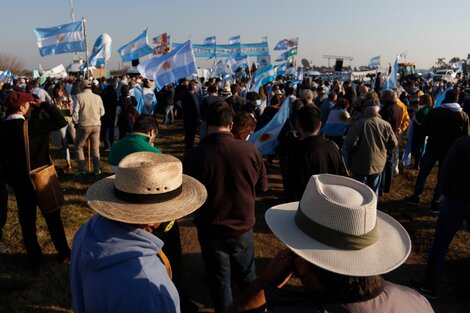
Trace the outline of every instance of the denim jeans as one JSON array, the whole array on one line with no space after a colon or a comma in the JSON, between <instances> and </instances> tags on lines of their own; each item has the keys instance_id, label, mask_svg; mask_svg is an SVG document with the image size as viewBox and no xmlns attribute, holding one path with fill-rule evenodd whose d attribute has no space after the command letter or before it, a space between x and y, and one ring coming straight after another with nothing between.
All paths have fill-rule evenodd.
<instances>
[{"instance_id":1,"label":"denim jeans","mask_svg":"<svg viewBox=\"0 0 470 313\"><path fill-rule=\"evenodd\" d=\"M172 124L174 121L174 114L173 109L174 111L174 105L167 105L165 108L165 113L163 123L164 125L168 124Z\"/></svg>"},{"instance_id":2,"label":"denim jeans","mask_svg":"<svg viewBox=\"0 0 470 313\"><path fill-rule=\"evenodd\" d=\"M241 236L233 238L222 239L205 237L198 229L198 237L201 247L205 267L206 275L208 279L211 293L215 308L215 312L223 312L233 301L231 286L232 277L238 285L241 291L247 288L250 283L256 278L254 259L254 254L253 231L251 230Z\"/></svg>"},{"instance_id":3,"label":"denim jeans","mask_svg":"<svg viewBox=\"0 0 470 313\"><path fill-rule=\"evenodd\" d=\"M439 162L439 166L437 178L437 183L434 191L433 202L437 203L441 202L442 198L442 193L440 184L441 168L442 163L445 157L439 157L431 153L426 152L420 162L420 168L416 182L414 190L414 196L419 197L422 193L425 186L426 180L433 168L437 161Z\"/></svg>"},{"instance_id":4,"label":"denim jeans","mask_svg":"<svg viewBox=\"0 0 470 313\"><path fill-rule=\"evenodd\" d=\"M438 279L444 264L446 254L453 238L456 233L461 227L464 220L470 218L470 201L457 200L450 197L446 197L443 207L440 212L436 227L434 239L428 257L426 266L425 277L423 284L425 288L435 289L437 285Z\"/></svg>"},{"instance_id":5,"label":"denim jeans","mask_svg":"<svg viewBox=\"0 0 470 313\"><path fill-rule=\"evenodd\" d=\"M354 179L369 186L378 197L378 195L382 173L377 173L379 174L365 175L367 176L353 174L352 177Z\"/></svg>"}]
</instances>

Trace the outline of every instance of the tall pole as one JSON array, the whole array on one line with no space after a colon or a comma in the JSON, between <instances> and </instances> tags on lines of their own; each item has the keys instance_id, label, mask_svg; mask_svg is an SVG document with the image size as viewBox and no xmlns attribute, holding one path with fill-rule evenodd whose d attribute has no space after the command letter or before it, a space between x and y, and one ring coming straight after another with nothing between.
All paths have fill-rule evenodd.
<instances>
[{"instance_id":1,"label":"tall pole","mask_svg":"<svg viewBox=\"0 0 470 313\"><path fill-rule=\"evenodd\" d=\"M84 36L85 44L85 48L86 68L85 78L88 79L89 77L89 64L87 42L87 34L85 24L85 19L86 18L82 17L82 21Z\"/></svg>"}]
</instances>

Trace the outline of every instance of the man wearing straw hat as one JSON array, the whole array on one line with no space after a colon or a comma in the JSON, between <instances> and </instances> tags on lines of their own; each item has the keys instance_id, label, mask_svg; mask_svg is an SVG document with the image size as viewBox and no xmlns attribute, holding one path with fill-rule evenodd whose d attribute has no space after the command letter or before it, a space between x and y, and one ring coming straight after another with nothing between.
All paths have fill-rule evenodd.
<instances>
[{"instance_id":1,"label":"man wearing straw hat","mask_svg":"<svg viewBox=\"0 0 470 313\"><path fill-rule=\"evenodd\" d=\"M137 152L127 156L120 162L116 175L105 178L92 185L86 193L87 204L98 213L80 228L74 237L72 253L71 276L71 286L74 313L87 312L180 312L179 296L171 280L171 268L167 258L161 251L163 243L154 233L163 233L169 230L173 221L192 213L206 201L207 193L203 185L193 178L182 174L182 163L174 157L150 152Z\"/></svg>"},{"instance_id":2,"label":"man wearing straw hat","mask_svg":"<svg viewBox=\"0 0 470 313\"><path fill-rule=\"evenodd\" d=\"M327 174L320 174L311 177L300 202L294 202L283 204L270 208L265 215L266 222L272 231L288 248L279 252L263 272L240 297L238 301L229 308L228 312L264 312L265 308L270 312L347 312L358 313L379 312L383 313L400 312L434 312L427 300L415 290L386 281L380 276L397 268L406 260L411 250L410 238L406 231L396 220L376 209L377 198L374 192L366 185L350 178ZM288 293L279 289L287 282L294 272L300 279L304 292L298 294Z\"/></svg>"}]
</instances>

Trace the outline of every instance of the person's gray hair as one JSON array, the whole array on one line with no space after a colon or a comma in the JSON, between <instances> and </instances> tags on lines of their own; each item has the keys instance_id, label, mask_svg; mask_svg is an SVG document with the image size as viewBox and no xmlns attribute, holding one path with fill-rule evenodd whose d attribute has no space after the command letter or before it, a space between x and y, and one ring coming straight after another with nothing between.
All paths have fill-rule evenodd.
<instances>
[{"instance_id":1,"label":"person's gray hair","mask_svg":"<svg viewBox=\"0 0 470 313\"><path fill-rule=\"evenodd\" d=\"M380 99L382 103L396 103L398 98L397 95L397 93L391 89L386 89L388 90L383 91L381 95Z\"/></svg>"},{"instance_id":2,"label":"person's gray hair","mask_svg":"<svg viewBox=\"0 0 470 313\"><path fill-rule=\"evenodd\" d=\"M368 107L364 107L363 109L363 113L366 114L378 114L380 110L380 107L378 106L370 106Z\"/></svg>"}]
</instances>

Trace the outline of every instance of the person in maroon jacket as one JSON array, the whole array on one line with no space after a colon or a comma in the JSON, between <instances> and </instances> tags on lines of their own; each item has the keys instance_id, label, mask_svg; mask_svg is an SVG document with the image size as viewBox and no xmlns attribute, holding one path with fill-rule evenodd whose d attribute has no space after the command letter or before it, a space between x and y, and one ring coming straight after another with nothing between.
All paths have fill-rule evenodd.
<instances>
[{"instance_id":1,"label":"person in maroon jacket","mask_svg":"<svg viewBox=\"0 0 470 313\"><path fill-rule=\"evenodd\" d=\"M183 162L185 174L192 176L204 184L208 192L208 197L205 203L195 214L195 222L197 229L207 276L216 312L221 312L232 303L231 279L236 280L243 291L255 277L253 233L252 229L255 223L255 199L257 190L266 191L268 187L266 171L262 157L257 149L252 143L234 138L230 131L233 124L233 111L229 104L223 101L217 101L208 105L206 111L207 135L199 145L186 153Z\"/></svg>"}]
</instances>

